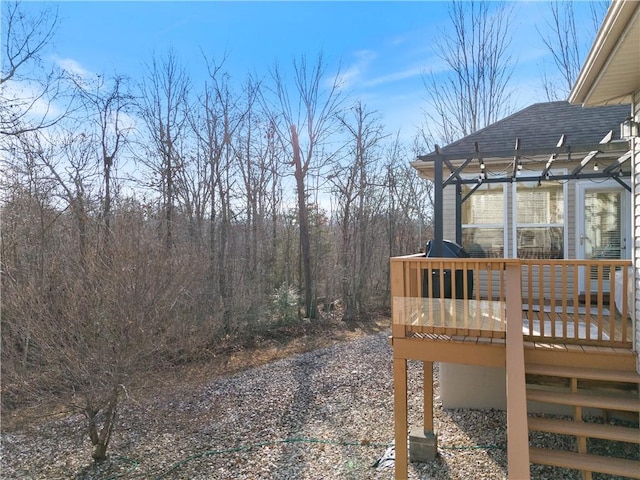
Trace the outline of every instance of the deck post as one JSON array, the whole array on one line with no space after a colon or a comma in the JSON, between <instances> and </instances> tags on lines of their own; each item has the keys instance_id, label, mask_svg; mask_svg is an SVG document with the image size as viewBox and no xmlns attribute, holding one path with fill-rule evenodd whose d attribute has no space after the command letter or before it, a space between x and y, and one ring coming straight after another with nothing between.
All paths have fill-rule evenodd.
<instances>
[{"instance_id":1,"label":"deck post","mask_svg":"<svg viewBox=\"0 0 640 480\"><path fill-rule=\"evenodd\" d=\"M407 440L408 430L407 407L407 359L403 358L394 358L393 362L394 374L394 411L395 433L395 480L406 480L408 477L408 455Z\"/></svg>"},{"instance_id":2,"label":"deck post","mask_svg":"<svg viewBox=\"0 0 640 480\"><path fill-rule=\"evenodd\" d=\"M517 263L506 263L506 318L507 322L506 341L506 366L507 422L507 451L508 479L526 480L530 478L529 446L528 441L528 426L524 355L522 309L521 264Z\"/></svg>"}]
</instances>

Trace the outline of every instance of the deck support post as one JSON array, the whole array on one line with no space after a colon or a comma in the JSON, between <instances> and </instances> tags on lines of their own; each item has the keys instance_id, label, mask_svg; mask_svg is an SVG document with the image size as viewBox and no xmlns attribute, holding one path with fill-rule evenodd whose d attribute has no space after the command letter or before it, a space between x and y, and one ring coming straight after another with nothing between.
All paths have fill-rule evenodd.
<instances>
[{"instance_id":1,"label":"deck support post","mask_svg":"<svg viewBox=\"0 0 640 480\"><path fill-rule=\"evenodd\" d=\"M407 359L403 358L394 358L393 362L394 376L394 406L395 438L395 480L404 480L408 478L408 457L407 438L408 434L407 405Z\"/></svg>"}]
</instances>

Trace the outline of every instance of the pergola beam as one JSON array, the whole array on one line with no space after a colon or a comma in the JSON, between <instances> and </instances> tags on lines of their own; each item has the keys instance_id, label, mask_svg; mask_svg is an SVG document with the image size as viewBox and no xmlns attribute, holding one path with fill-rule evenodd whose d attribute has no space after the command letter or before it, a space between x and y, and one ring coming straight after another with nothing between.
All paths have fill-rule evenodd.
<instances>
[{"instance_id":1,"label":"pergola beam","mask_svg":"<svg viewBox=\"0 0 640 480\"><path fill-rule=\"evenodd\" d=\"M612 177L624 188L628 191L631 192L631 186L625 183L620 177L616 176Z\"/></svg>"},{"instance_id":2,"label":"pergola beam","mask_svg":"<svg viewBox=\"0 0 640 480\"><path fill-rule=\"evenodd\" d=\"M630 149L628 152L618 158L615 162L608 166L604 169L604 173L609 173L621 167L627 160L631 158L632 152Z\"/></svg>"},{"instance_id":3,"label":"pergola beam","mask_svg":"<svg viewBox=\"0 0 640 480\"><path fill-rule=\"evenodd\" d=\"M516 137L515 148L514 146L515 153L513 163L512 178L515 178L518 173L518 171L522 169L522 168L519 162L520 139Z\"/></svg>"},{"instance_id":4,"label":"pergola beam","mask_svg":"<svg viewBox=\"0 0 640 480\"><path fill-rule=\"evenodd\" d=\"M483 182L480 180L481 181L476 181L476 183L466 195L461 199L461 203L463 203L480 187Z\"/></svg>"},{"instance_id":5,"label":"pergola beam","mask_svg":"<svg viewBox=\"0 0 640 480\"><path fill-rule=\"evenodd\" d=\"M436 158L434 166L434 236L432 246L432 257L441 257L443 249L443 192L444 188L443 175L443 168L444 158L443 158L438 145L435 145L436 154Z\"/></svg>"},{"instance_id":6,"label":"pergola beam","mask_svg":"<svg viewBox=\"0 0 640 480\"><path fill-rule=\"evenodd\" d=\"M581 172L584 167L594 158L600 153L597 149L593 151L589 152L583 159L580 163L572 172L573 175L576 175Z\"/></svg>"},{"instance_id":7,"label":"pergola beam","mask_svg":"<svg viewBox=\"0 0 640 480\"><path fill-rule=\"evenodd\" d=\"M443 187L445 187L455 180L461 180L460 174L473 159L474 158L468 158L457 168L452 165L450 160L443 160L451 172L450 176L443 182Z\"/></svg>"},{"instance_id":8,"label":"pergola beam","mask_svg":"<svg viewBox=\"0 0 640 480\"><path fill-rule=\"evenodd\" d=\"M596 179L617 178L615 177L623 178L630 177L631 173L630 171L623 171L606 173L602 171L595 171L592 173L566 174L555 174L548 179L544 178L539 175L519 176L513 179L504 177L487 178L481 181L476 178L466 179L462 179L459 183L468 185L486 183L490 184L499 183L528 182L555 181L586 179Z\"/></svg>"},{"instance_id":9,"label":"pergola beam","mask_svg":"<svg viewBox=\"0 0 640 480\"><path fill-rule=\"evenodd\" d=\"M589 152L581 162L580 165L573 170L572 174L577 174L586 166L589 161L603 151L600 147ZM602 139L599 143L599 145L606 145L611 143L613 136L613 130L610 130Z\"/></svg>"}]
</instances>

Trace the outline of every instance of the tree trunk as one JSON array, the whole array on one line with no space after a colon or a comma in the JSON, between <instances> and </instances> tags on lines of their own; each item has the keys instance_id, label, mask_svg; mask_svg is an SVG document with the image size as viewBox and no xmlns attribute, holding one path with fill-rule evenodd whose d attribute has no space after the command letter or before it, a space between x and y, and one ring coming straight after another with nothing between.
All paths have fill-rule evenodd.
<instances>
[{"instance_id":1,"label":"tree trunk","mask_svg":"<svg viewBox=\"0 0 640 480\"><path fill-rule=\"evenodd\" d=\"M300 149L295 125L291 125L291 130L293 149L293 161L295 169L295 175L297 190L301 250L304 279L304 292L305 312L307 317L313 319L317 318L317 311L312 282L312 278L310 252L310 242L306 200L305 189L305 173L302 167L300 155Z\"/></svg>"},{"instance_id":2,"label":"tree trunk","mask_svg":"<svg viewBox=\"0 0 640 480\"><path fill-rule=\"evenodd\" d=\"M102 409L93 405L88 398L85 413L89 422L89 435L94 449L92 457L96 462L105 460L108 447L115 422L119 398L119 390L120 386L116 385L112 389L105 408L104 409L104 419L100 429L99 415ZM99 402L104 399L98 399L95 401Z\"/></svg>"}]
</instances>

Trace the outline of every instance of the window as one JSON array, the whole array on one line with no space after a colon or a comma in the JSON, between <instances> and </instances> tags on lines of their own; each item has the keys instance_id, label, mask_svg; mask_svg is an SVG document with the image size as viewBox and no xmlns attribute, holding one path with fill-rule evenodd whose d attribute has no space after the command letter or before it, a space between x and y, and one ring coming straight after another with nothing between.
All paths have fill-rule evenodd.
<instances>
[{"instance_id":1,"label":"window","mask_svg":"<svg viewBox=\"0 0 640 480\"><path fill-rule=\"evenodd\" d=\"M504 189L502 185L485 184L476 190L462 205L462 232L463 236L462 245L469 254L474 257L485 257L504 258ZM463 197L471 189L465 185L463 192Z\"/></svg>"},{"instance_id":2,"label":"window","mask_svg":"<svg viewBox=\"0 0 640 480\"><path fill-rule=\"evenodd\" d=\"M558 259L564 258L564 192L563 185L554 183L547 183L539 186L535 183L518 183L514 210L516 215L517 222L516 227L516 257L521 258Z\"/></svg>"}]
</instances>

